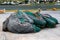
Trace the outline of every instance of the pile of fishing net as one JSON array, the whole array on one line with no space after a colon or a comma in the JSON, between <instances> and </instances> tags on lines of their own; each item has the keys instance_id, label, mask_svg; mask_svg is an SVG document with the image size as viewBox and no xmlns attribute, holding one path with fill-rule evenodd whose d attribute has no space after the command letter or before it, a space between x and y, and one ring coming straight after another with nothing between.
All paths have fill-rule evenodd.
<instances>
[{"instance_id":1,"label":"pile of fishing net","mask_svg":"<svg viewBox=\"0 0 60 40\"><path fill-rule=\"evenodd\" d=\"M27 11L26 12L18 11L17 14L13 14L8 17L3 23L3 31L8 31L14 33L31 33L38 32L42 29L40 28L44 28L47 27L52 28L56 26L57 23L58 25L58 20L55 18L47 14L45 14L43 15L39 13L35 14L31 12Z\"/></svg>"}]
</instances>

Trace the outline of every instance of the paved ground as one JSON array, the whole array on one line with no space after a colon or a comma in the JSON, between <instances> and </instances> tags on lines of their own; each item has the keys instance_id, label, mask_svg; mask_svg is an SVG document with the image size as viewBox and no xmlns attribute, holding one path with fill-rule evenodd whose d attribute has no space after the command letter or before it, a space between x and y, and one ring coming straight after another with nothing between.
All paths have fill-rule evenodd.
<instances>
[{"instance_id":1,"label":"paved ground","mask_svg":"<svg viewBox=\"0 0 60 40\"><path fill-rule=\"evenodd\" d=\"M57 25L56 28L51 28L53 29L49 28L44 29L37 33L24 34L18 34L7 32L3 32L2 30L3 26L2 28L3 25L2 24L4 20L8 17L9 17L10 13L6 14L8 13L4 14L0 14L0 40L60 40L60 24ZM41 12L42 14L45 13L50 13L48 14L53 15L53 17L59 18L58 20L60 20L60 17L59 13L60 13L59 11L55 11L51 14L51 11L47 12L48 11L45 11ZM60 21L59 21L59 22L60 22Z\"/></svg>"}]
</instances>

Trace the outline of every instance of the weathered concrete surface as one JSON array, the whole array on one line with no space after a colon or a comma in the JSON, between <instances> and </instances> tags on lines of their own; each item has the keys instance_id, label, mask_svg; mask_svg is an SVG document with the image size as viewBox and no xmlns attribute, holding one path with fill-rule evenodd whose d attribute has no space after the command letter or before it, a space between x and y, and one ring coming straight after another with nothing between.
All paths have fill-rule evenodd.
<instances>
[{"instance_id":1,"label":"weathered concrete surface","mask_svg":"<svg viewBox=\"0 0 60 40\"><path fill-rule=\"evenodd\" d=\"M3 25L2 24L4 20L6 20L6 18L8 18L9 17L10 13L7 14L7 13L6 14L0 14L0 40L60 40L60 24L57 25L56 28L53 28L51 29L51 28L42 29L40 32L37 33L30 33L30 34L15 34L16 33L4 32L2 31L2 27ZM57 16L57 18L59 18L60 19L59 17L60 17L59 15L57 15L56 13L53 14L52 12L52 15L54 16L54 15ZM46 13L46 11L43 12L41 13ZM47 12L48 13L48 12ZM50 13L50 12L49 12ZM56 15L55 14L56 14Z\"/></svg>"}]
</instances>

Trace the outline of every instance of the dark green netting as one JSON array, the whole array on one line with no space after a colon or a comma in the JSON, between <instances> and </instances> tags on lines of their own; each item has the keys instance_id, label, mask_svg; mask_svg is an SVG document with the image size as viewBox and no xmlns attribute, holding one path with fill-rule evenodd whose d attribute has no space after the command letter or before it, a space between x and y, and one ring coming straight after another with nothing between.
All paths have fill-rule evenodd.
<instances>
[{"instance_id":1,"label":"dark green netting","mask_svg":"<svg viewBox=\"0 0 60 40\"><path fill-rule=\"evenodd\" d=\"M58 24L58 20L50 15L48 14L44 14L47 16L44 16L52 20L53 21L57 24Z\"/></svg>"},{"instance_id":2,"label":"dark green netting","mask_svg":"<svg viewBox=\"0 0 60 40\"><path fill-rule=\"evenodd\" d=\"M35 24L34 22L34 24L42 26L45 26L46 25L46 21L42 20L34 19Z\"/></svg>"},{"instance_id":3,"label":"dark green netting","mask_svg":"<svg viewBox=\"0 0 60 40\"><path fill-rule=\"evenodd\" d=\"M50 19L49 18L45 18L46 22L47 22L47 26L50 28L51 28L55 27L56 23Z\"/></svg>"},{"instance_id":4,"label":"dark green netting","mask_svg":"<svg viewBox=\"0 0 60 40\"><path fill-rule=\"evenodd\" d=\"M44 15L46 16L39 14L40 15L44 18L47 23L46 25L51 28L56 27L54 26L58 23L57 19L56 19L53 17L47 14Z\"/></svg>"},{"instance_id":5,"label":"dark green netting","mask_svg":"<svg viewBox=\"0 0 60 40\"><path fill-rule=\"evenodd\" d=\"M41 29L39 27L33 26L34 30L34 32L39 32Z\"/></svg>"},{"instance_id":6,"label":"dark green netting","mask_svg":"<svg viewBox=\"0 0 60 40\"><path fill-rule=\"evenodd\" d=\"M35 32L39 32L41 29L35 25L33 25L34 31Z\"/></svg>"},{"instance_id":7,"label":"dark green netting","mask_svg":"<svg viewBox=\"0 0 60 40\"><path fill-rule=\"evenodd\" d=\"M23 12L19 11L18 12L16 15L19 19L24 19L26 21L30 23L34 23L32 19L28 17L28 15ZM22 17L23 18L21 18L21 17ZM22 21L23 21L24 20L22 20Z\"/></svg>"},{"instance_id":8,"label":"dark green netting","mask_svg":"<svg viewBox=\"0 0 60 40\"><path fill-rule=\"evenodd\" d=\"M43 27L44 26L45 28L46 22L40 15L37 15L41 17L40 18L39 20L32 12L25 12L32 20L33 18L34 24L39 25L41 26L39 27Z\"/></svg>"},{"instance_id":9,"label":"dark green netting","mask_svg":"<svg viewBox=\"0 0 60 40\"><path fill-rule=\"evenodd\" d=\"M51 21L52 20L57 24L58 24L58 20L56 18L50 17Z\"/></svg>"},{"instance_id":10,"label":"dark green netting","mask_svg":"<svg viewBox=\"0 0 60 40\"><path fill-rule=\"evenodd\" d=\"M19 19L21 22L22 23L26 22L25 21L24 17L21 15L24 14L20 11L18 11L16 15Z\"/></svg>"},{"instance_id":11,"label":"dark green netting","mask_svg":"<svg viewBox=\"0 0 60 40\"><path fill-rule=\"evenodd\" d=\"M26 12L25 13L32 16L36 16L31 12L28 11Z\"/></svg>"}]
</instances>

